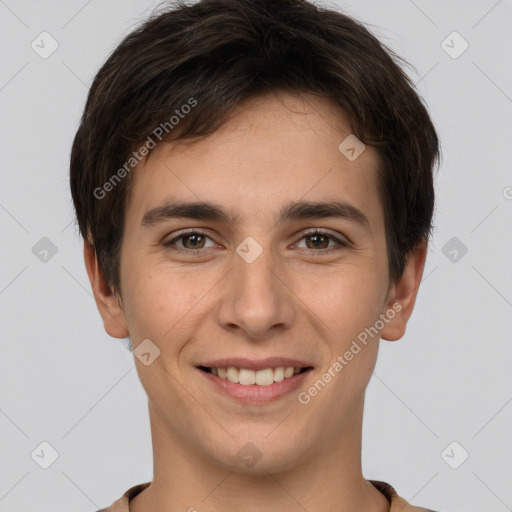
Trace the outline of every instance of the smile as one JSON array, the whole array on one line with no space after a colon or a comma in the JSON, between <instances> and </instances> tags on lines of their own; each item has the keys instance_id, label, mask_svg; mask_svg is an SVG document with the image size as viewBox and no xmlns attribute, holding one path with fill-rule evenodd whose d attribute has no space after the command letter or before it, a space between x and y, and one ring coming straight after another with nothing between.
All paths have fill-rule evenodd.
<instances>
[{"instance_id":1,"label":"smile","mask_svg":"<svg viewBox=\"0 0 512 512\"><path fill-rule=\"evenodd\" d=\"M291 378L295 375L307 370L309 368L300 368L291 366L287 367L282 366L274 368L268 368L255 371L250 369L230 367L224 368L211 368L201 366L200 369L220 378L235 384L248 385L268 386Z\"/></svg>"},{"instance_id":2,"label":"smile","mask_svg":"<svg viewBox=\"0 0 512 512\"><path fill-rule=\"evenodd\" d=\"M197 368L215 392L233 399L240 403L259 405L275 401L289 394L304 385L304 381L314 367L287 367L263 368L259 370L231 367L213 367L199 366Z\"/></svg>"}]
</instances>

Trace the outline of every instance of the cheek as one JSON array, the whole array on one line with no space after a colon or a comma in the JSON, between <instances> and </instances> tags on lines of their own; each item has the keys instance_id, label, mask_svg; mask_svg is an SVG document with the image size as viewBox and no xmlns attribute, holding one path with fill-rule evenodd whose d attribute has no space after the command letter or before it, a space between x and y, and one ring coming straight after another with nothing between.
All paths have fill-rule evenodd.
<instances>
[{"instance_id":1,"label":"cheek","mask_svg":"<svg viewBox=\"0 0 512 512\"><path fill-rule=\"evenodd\" d=\"M377 264L365 264L361 262L352 262L327 275L319 276L302 276L298 285L301 291L297 294L322 322L329 337L335 336L340 342L358 334L360 330L374 323L378 317L386 289L385 282Z\"/></svg>"},{"instance_id":2,"label":"cheek","mask_svg":"<svg viewBox=\"0 0 512 512\"><path fill-rule=\"evenodd\" d=\"M180 347L172 341L186 338L197 323L197 316L201 308L197 307L206 291L205 284L188 275L181 275L175 270L162 267L155 267L150 270L146 270L148 265L140 262L140 265L131 265L126 274L126 283L127 299L125 303L125 314L128 327L134 345L147 338L155 342L161 351L177 351Z\"/></svg>"},{"instance_id":3,"label":"cheek","mask_svg":"<svg viewBox=\"0 0 512 512\"><path fill-rule=\"evenodd\" d=\"M329 353L324 371L331 374L324 377L332 380L331 392L325 396L325 401L334 400L339 408L338 419L342 417L350 407L355 407L359 401L367 386L377 359L379 340L378 332L372 329L379 317L385 288L383 278L378 269L371 270L366 266L362 268L354 265L338 274L335 281L321 294L322 301L318 300L315 306L315 313L321 320L318 324L323 326L321 336L324 340L324 346Z\"/></svg>"}]
</instances>

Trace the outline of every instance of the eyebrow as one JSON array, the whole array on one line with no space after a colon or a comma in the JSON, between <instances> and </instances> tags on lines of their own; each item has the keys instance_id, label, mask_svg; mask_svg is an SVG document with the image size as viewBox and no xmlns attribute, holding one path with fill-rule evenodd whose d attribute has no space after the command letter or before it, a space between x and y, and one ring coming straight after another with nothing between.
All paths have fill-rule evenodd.
<instances>
[{"instance_id":1,"label":"eyebrow","mask_svg":"<svg viewBox=\"0 0 512 512\"><path fill-rule=\"evenodd\" d=\"M276 224L297 220L308 219L341 218L358 224L367 230L371 230L368 218L360 209L344 201L311 202L303 201L289 203L282 207L278 215L275 219ZM200 201L194 202L185 202L171 199L164 204L149 210L144 214L141 223L141 228L148 228L172 219L181 218L215 221L231 224L235 223L235 218L226 210L219 205L212 203Z\"/></svg>"}]
</instances>

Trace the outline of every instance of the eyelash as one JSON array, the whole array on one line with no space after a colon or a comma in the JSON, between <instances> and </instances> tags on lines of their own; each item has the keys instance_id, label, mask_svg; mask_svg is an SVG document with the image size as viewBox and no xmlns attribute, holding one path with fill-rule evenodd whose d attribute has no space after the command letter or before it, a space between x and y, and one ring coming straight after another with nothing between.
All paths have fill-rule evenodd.
<instances>
[{"instance_id":1,"label":"eyelash","mask_svg":"<svg viewBox=\"0 0 512 512\"><path fill-rule=\"evenodd\" d=\"M210 238L208 234L198 229L196 229L181 233L171 240L163 243L163 246L178 253L186 253L187 255L198 256L206 249L182 249L178 247L173 247L175 242L190 235L198 235ZM341 246L341 248L334 248L317 250L309 249L308 251L313 253L320 253L317 255L322 255L329 254L334 251L340 250L349 246L350 245L329 232L319 229L315 229L304 233L303 233L299 241L309 236L319 235L327 237L331 239Z\"/></svg>"}]
</instances>

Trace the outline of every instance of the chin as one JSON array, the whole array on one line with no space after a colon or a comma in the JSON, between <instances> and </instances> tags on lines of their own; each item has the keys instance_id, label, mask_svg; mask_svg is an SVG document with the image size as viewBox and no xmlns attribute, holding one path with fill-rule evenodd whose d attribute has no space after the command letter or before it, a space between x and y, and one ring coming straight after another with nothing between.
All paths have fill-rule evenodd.
<instances>
[{"instance_id":1,"label":"chin","mask_svg":"<svg viewBox=\"0 0 512 512\"><path fill-rule=\"evenodd\" d=\"M235 438L230 441L229 451L224 451L220 453L212 454L212 458L216 460L222 466L229 470L239 474L268 476L268 473L277 473L287 471L297 463L300 457L299 444L289 435L278 435L274 433L269 436L270 429L262 432L261 428L257 435L249 437L246 432L241 441ZM216 447L222 446L219 442Z\"/></svg>"}]
</instances>

